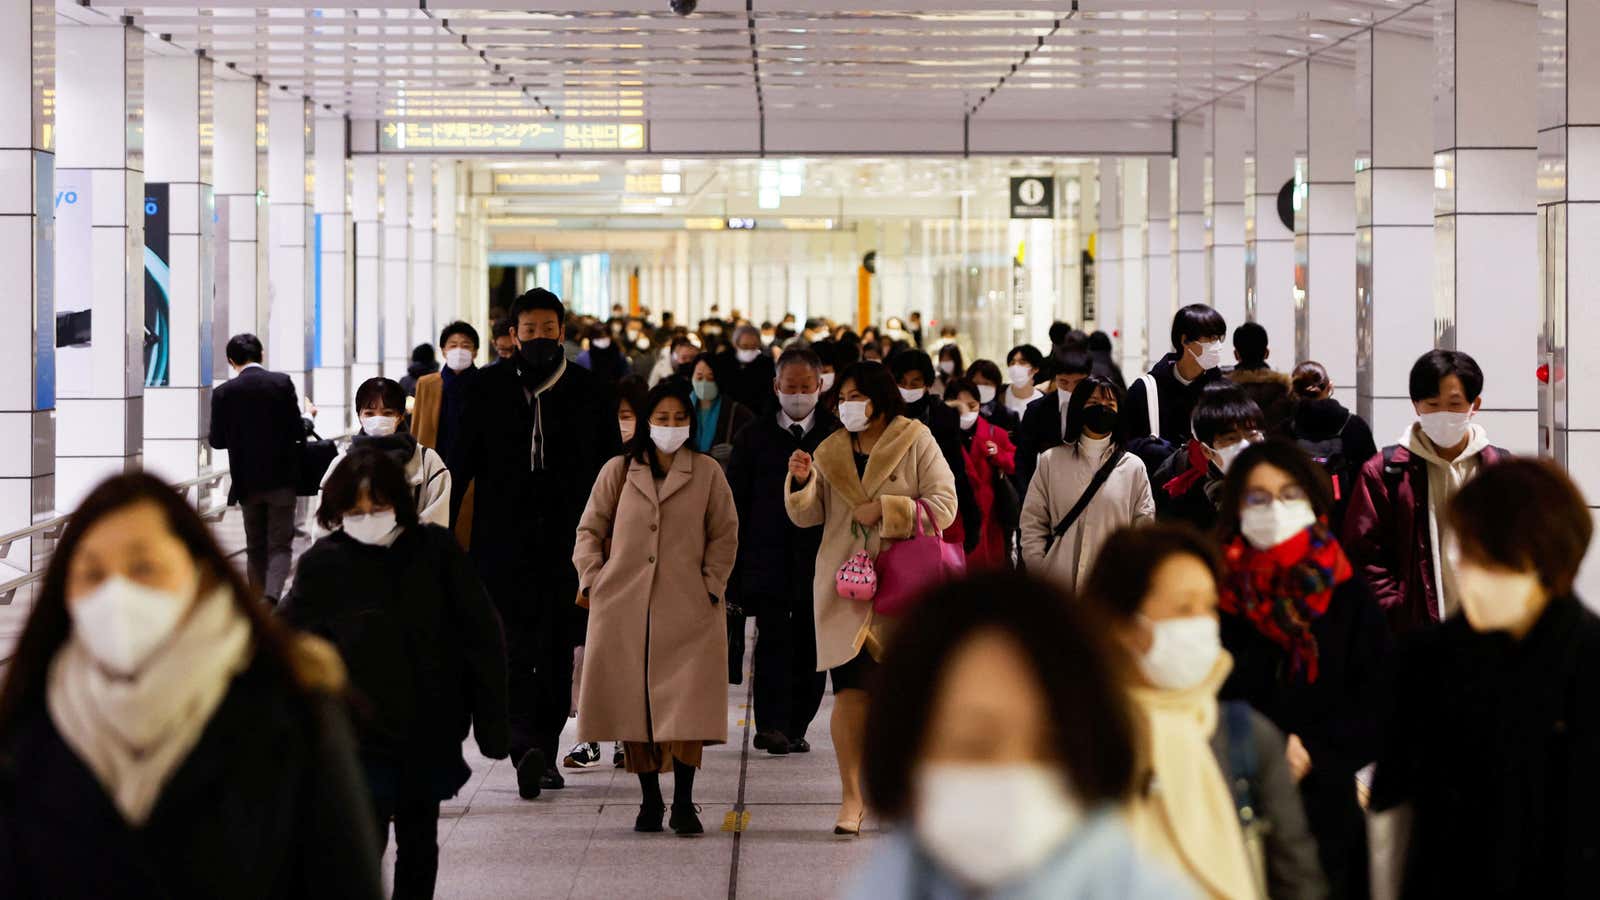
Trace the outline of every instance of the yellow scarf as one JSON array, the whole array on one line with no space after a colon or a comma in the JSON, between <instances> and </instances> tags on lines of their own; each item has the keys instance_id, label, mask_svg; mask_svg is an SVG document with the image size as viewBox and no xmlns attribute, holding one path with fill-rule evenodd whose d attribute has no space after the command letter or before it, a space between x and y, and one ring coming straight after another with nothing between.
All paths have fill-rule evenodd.
<instances>
[{"instance_id":1,"label":"yellow scarf","mask_svg":"<svg viewBox=\"0 0 1600 900\"><path fill-rule=\"evenodd\" d=\"M1232 659L1225 651L1204 682L1180 692L1135 685L1130 692L1143 732L1140 767L1142 792L1133 799L1128 817L1137 845L1185 873L1206 896L1232 900L1254 900L1256 893L1236 806L1209 742L1218 724L1217 692L1231 669Z\"/></svg>"}]
</instances>

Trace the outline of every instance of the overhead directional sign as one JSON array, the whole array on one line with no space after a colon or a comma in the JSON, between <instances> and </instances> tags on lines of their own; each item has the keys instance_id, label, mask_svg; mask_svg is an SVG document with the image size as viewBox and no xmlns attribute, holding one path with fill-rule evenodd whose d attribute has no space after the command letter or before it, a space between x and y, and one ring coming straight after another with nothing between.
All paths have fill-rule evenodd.
<instances>
[{"instance_id":1,"label":"overhead directional sign","mask_svg":"<svg viewBox=\"0 0 1600 900\"><path fill-rule=\"evenodd\" d=\"M647 125L643 122L588 121L387 121L380 127L380 152L563 152L643 150L647 148Z\"/></svg>"},{"instance_id":2,"label":"overhead directional sign","mask_svg":"<svg viewBox=\"0 0 1600 900\"><path fill-rule=\"evenodd\" d=\"M1010 178L1010 217L1014 219L1054 218L1055 210L1055 195L1054 178L1047 176L1024 176Z\"/></svg>"}]
</instances>

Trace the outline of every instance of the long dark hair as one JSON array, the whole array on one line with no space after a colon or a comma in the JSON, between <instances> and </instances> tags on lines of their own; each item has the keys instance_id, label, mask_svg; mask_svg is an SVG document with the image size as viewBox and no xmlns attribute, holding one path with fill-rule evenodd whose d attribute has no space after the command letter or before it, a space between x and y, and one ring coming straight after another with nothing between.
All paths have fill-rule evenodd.
<instances>
[{"instance_id":1,"label":"long dark hair","mask_svg":"<svg viewBox=\"0 0 1600 900\"><path fill-rule=\"evenodd\" d=\"M646 394L641 409L636 411L636 422L634 438L625 446L625 454L629 461L649 466L654 476L660 478L666 476L660 465L654 442L651 437L649 420L657 406L664 400L675 399L679 401L688 415L690 437L680 450L696 451L695 446L698 435L698 418L692 392L686 379L674 376L662 380Z\"/></svg>"},{"instance_id":2,"label":"long dark hair","mask_svg":"<svg viewBox=\"0 0 1600 900\"><path fill-rule=\"evenodd\" d=\"M217 588L226 588L230 601L249 622L257 649L257 658L266 662L286 680L306 691L335 687L342 677L312 670L323 661L296 644L294 634L274 618L224 554L206 523L182 496L158 478L141 471L115 476L97 486L73 513L50 560L0 691L0 747L12 737L21 721L44 708L48 667L70 634L72 625L65 598L69 566L86 532L106 516L139 503L151 503L160 510L173 534L182 542L201 572L200 602Z\"/></svg>"},{"instance_id":3,"label":"long dark hair","mask_svg":"<svg viewBox=\"0 0 1600 900\"><path fill-rule=\"evenodd\" d=\"M1077 450L1077 444L1083 432L1083 409L1099 390L1104 389L1116 400L1118 414L1117 421L1110 436L1113 445L1122 446L1126 443L1126 428L1123 420L1124 394L1113 381L1103 376L1090 374L1075 386L1068 403L1067 420L1063 442Z\"/></svg>"}]
</instances>

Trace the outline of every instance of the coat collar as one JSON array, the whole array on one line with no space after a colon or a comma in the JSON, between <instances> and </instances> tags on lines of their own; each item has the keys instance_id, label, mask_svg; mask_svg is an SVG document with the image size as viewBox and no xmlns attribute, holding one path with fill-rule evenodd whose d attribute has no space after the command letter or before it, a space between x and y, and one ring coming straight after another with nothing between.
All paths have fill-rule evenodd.
<instances>
[{"instance_id":1,"label":"coat collar","mask_svg":"<svg viewBox=\"0 0 1600 900\"><path fill-rule=\"evenodd\" d=\"M853 505L859 505L876 496L886 480L899 465L920 433L926 430L925 426L904 417L896 417L885 430L872 450L864 476L857 475L850 433L842 429L833 433L818 446L815 461L824 478Z\"/></svg>"},{"instance_id":2,"label":"coat collar","mask_svg":"<svg viewBox=\"0 0 1600 900\"><path fill-rule=\"evenodd\" d=\"M678 451L658 492L650 466L636 461L629 461L627 477L629 483L653 503L659 506L691 481L695 467L694 452L686 447Z\"/></svg>"}]
</instances>

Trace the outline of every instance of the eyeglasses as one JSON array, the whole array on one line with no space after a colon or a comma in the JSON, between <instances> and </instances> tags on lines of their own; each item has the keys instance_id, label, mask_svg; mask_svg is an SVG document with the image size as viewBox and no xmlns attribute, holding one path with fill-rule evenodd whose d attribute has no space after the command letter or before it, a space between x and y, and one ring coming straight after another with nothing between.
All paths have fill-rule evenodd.
<instances>
[{"instance_id":1,"label":"eyeglasses","mask_svg":"<svg viewBox=\"0 0 1600 900\"><path fill-rule=\"evenodd\" d=\"M1267 490L1258 488L1247 490L1243 497L1243 505L1248 508L1259 508L1267 506L1276 501L1290 502L1308 500L1309 496L1305 489L1297 484L1289 484L1282 488L1281 492L1275 495Z\"/></svg>"},{"instance_id":2,"label":"eyeglasses","mask_svg":"<svg viewBox=\"0 0 1600 900\"><path fill-rule=\"evenodd\" d=\"M1218 450L1231 447L1243 441L1247 441L1252 444L1260 443L1265 440L1264 435L1259 430L1253 430L1246 432L1238 433L1228 436L1218 436L1212 446Z\"/></svg>"}]
</instances>

